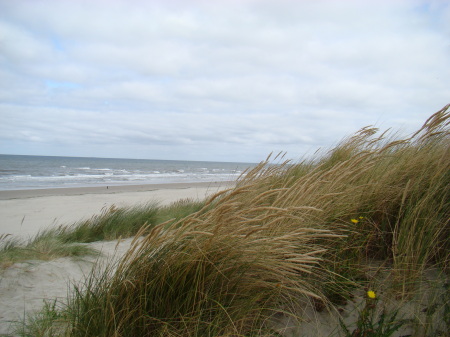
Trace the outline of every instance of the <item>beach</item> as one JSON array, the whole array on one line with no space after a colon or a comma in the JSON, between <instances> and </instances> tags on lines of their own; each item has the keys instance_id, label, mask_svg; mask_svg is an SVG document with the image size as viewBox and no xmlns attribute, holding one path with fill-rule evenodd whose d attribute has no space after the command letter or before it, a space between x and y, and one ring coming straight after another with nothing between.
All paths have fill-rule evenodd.
<instances>
[{"instance_id":1,"label":"beach","mask_svg":"<svg viewBox=\"0 0 450 337\"><path fill-rule=\"evenodd\" d=\"M232 186L233 182L203 182L201 183L186 183L112 186L73 188L66 188L0 191L0 234L7 234L20 239L31 238L44 229L60 225L69 225L101 213L103 209L111 207L127 207L156 202L160 205L166 205L181 199L201 200L219 191ZM0 335L11 336L13 322L21 321L23 317L41 309L45 300L65 299L70 284L79 284L97 262L103 264L114 256L117 258L123 255L131 244L132 239L95 242L87 245L101 252L100 256L88 256L81 258L60 258L49 261L33 260L15 264L10 267L0 271Z\"/></svg>"},{"instance_id":2,"label":"beach","mask_svg":"<svg viewBox=\"0 0 450 337\"><path fill-rule=\"evenodd\" d=\"M232 186L232 182L200 182L196 183L183 183L161 184L103 186L72 188L37 189L31 190L14 190L0 191L0 234L9 234L14 237L23 238L30 238L46 228L62 225L69 225L101 213L103 209L107 209L113 205L117 207L126 207L156 202L160 205L166 205L181 199L188 199L200 200L221 190Z\"/></svg>"}]
</instances>

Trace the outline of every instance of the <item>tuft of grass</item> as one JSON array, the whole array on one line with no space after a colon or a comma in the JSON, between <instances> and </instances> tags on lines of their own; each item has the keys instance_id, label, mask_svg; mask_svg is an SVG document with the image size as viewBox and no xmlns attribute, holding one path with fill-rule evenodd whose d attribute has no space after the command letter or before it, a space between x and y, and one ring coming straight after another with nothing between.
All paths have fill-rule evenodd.
<instances>
[{"instance_id":1,"label":"tuft of grass","mask_svg":"<svg viewBox=\"0 0 450 337\"><path fill-rule=\"evenodd\" d=\"M306 281L319 261L322 248L313 242L322 237L333 237L332 232L299 226L297 230L286 234L281 225L284 221L295 219L287 209L270 208L254 210L260 214L258 221L244 208L240 208L230 199L225 197L213 208L203 213L197 213L173 225L162 224L156 227L142 240L137 240L117 268L109 269L99 274L92 273L82 288L78 288L69 300L67 311L71 318L70 335L75 336L95 335L100 336L203 336L260 335L266 320L287 300L303 295L321 297L313 285Z\"/></svg>"},{"instance_id":2,"label":"tuft of grass","mask_svg":"<svg viewBox=\"0 0 450 337\"><path fill-rule=\"evenodd\" d=\"M157 203L151 203L127 208L119 208L114 205L108 208L104 208L100 215L96 215L89 219L81 222L76 223L71 226L61 226L55 229L48 230L51 234L59 237L65 242L81 242L86 243L107 240L112 240L124 237L132 237L138 232L143 225L148 224L155 224L157 220L158 208Z\"/></svg>"},{"instance_id":3,"label":"tuft of grass","mask_svg":"<svg viewBox=\"0 0 450 337\"><path fill-rule=\"evenodd\" d=\"M29 315L24 317L23 321L14 323L14 330L16 334L22 337L58 337L64 336L65 324L66 319L61 312L61 308L58 308L58 304L56 300L52 301L45 301L42 309L33 315Z\"/></svg>"},{"instance_id":4,"label":"tuft of grass","mask_svg":"<svg viewBox=\"0 0 450 337\"><path fill-rule=\"evenodd\" d=\"M15 263L30 260L49 260L61 257L74 257L99 254L96 250L82 244L72 243L69 244L64 242L59 238L51 235L40 234L32 240L26 243L16 239L10 238L2 243L0 250L0 268L7 268Z\"/></svg>"}]
</instances>

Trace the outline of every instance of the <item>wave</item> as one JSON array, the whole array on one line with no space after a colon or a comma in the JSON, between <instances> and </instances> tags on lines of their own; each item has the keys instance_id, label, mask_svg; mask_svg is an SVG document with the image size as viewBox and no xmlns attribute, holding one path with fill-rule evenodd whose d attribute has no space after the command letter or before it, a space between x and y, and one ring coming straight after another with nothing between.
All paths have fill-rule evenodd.
<instances>
[{"instance_id":1,"label":"wave","mask_svg":"<svg viewBox=\"0 0 450 337\"><path fill-rule=\"evenodd\" d=\"M15 157L5 162L0 162L0 190L11 189L94 186L110 184L140 184L190 182L200 182L234 180L250 165L239 163L205 162L173 161L143 160L100 159L90 158L71 158L59 157L55 158L45 157Z\"/></svg>"},{"instance_id":2,"label":"wave","mask_svg":"<svg viewBox=\"0 0 450 337\"><path fill-rule=\"evenodd\" d=\"M100 174L81 174L61 175L45 176L17 175L0 177L0 189L35 188L70 187L75 187L112 184L122 184L145 183L151 184L164 183L195 182L223 181L234 180L241 174L235 173L223 173L223 174L200 172L174 172L156 173L126 174L116 175L110 172Z\"/></svg>"}]
</instances>

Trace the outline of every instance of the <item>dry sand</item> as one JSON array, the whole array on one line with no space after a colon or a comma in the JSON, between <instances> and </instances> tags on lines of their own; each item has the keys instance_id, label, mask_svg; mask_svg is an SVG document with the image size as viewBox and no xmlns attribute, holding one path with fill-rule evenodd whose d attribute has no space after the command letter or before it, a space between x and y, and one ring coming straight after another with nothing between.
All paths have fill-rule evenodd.
<instances>
[{"instance_id":1,"label":"dry sand","mask_svg":"<svg viewBox=\"0 0 450 337\"><path fill-rule=\"evenodd\" d=\"M82 259L66 258L61 258L49 261L28 261L16 264L4 270L0 270L0 336L13 336L12 331L17 322L22 321L24 317L37 312L43 307L45 299L49 304L57 300L64 302L72 284L81 284L85 278L96 264L102 265L107 261L122 256L130 246L132 239L120 241L98 242L87 245L101 252L101 257L89 256Z\"/></svg>"},{"instance_id":2,"label":"dry sand","mask_svg":"<svg viewBox=\"0 0 450 337\"><path fill-rule=\"evenodd\" d=\"M7 191L0 191L0 234L10 234L16 237L26 238L31 237L46 228L63 224L70 224L91 217L95 214L101 213L102 209L112 206L123 207L153 202L157 202L163 205L185 198L198 199L203 199L207 196L225 188L230 187L232 183L226 182L214 183L209 182L205 183L187 183L152 185L117 186L101 187L71 188Z\"/></svg>"}]
</instances>

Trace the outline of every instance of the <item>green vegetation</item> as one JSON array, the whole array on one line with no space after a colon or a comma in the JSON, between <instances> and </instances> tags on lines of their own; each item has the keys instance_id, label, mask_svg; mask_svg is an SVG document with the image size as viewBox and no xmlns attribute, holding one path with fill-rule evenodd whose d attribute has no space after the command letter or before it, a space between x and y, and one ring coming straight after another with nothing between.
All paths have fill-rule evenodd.
<instances>
[{"instance_id":1,"label":"green vegetation","mask_svg":"<svg viewBox=\"0 0 450 337\"><path fill-rule=\"evenodd\" d=\"M7 235L0 236L0 268L7 268L14 263L32 259L48 260L60 257L94 255L98 253L84 244L98 241L132 237L145 225L153 226L164 222L170 223L180 219L202 208L203 202L188 200L181 200L167 206L158 206L156 203L136 206L129 209L112 207L104 209L102 213L91 218L74 224L70 226L62 226L52 229L44 230L35 237L27 242L11 238Z\"/></svg>"},{"instance_id":2,"label":"green vegetation","mask_svg":"<svg viewBox=\"0 0 450 337\"><path fill-rule=\"evenodd\" d=\"M62 308L47 310L45 317L57 317L40 336L277 336L284 335L272 329L271 319L280 312L295 318L306 301L314 303L317 310L343 304L352 296L351 291L375 283L393 296L405 300L416 295L426 270L432 268L448 275L450 235L449 219L450 153L449 141L450 105L432 116L417 133L406 139L393 139L373 128L365 128L320 157L298 163L278 159L277 165L268 159L239 179L235 188L216 194L201 207L188 207L188 212L176 217L180 220L155 225L157 221L138 216L134 226L138 231L124 230L129 235L137 235L133 245L121 261L103 271L93 271L83 285L76 287ZM424 330L428 335L437 335L448 328L448 289L446 297L442 295L425 315L433 315L444 311L444 321L436 326L426 322L409 322L396 320L396 312L372 316L372 307L364 307L356 323L359 329L375 330L386 336L407 325L421 337ZM122 235L118 231L102 229L103 236L94 235L95 240L116 238ZM376 276L385 272L391 275L388 282L379 282ZM71 237L72 229L60 229L58 237ZM75 236L89 242L90 233ZM354 335L358 332L345 327L342 332ZM377 265L377 273L368 272L370 265ZM21 335L27 336L27 331L26 323ZM169 211L163 219L168 220L171 216Z\"/></svg>"},{"instance_id":3,"label":"green vegetation","mask_svg":"<svg viewBox=\"0 0 450 337\"><path fill-rule=\"evenodd\" d=\"M47 235L43 233L37 236L33 239L26 243L19 240L6 237L0 238L0 269L8 268L15 263L30 260L49 260L61 257L72 257L98 254L95 250L86 246L86 245L74 243L66 243L56 236Z\"/></svg>"}]
</instances>

